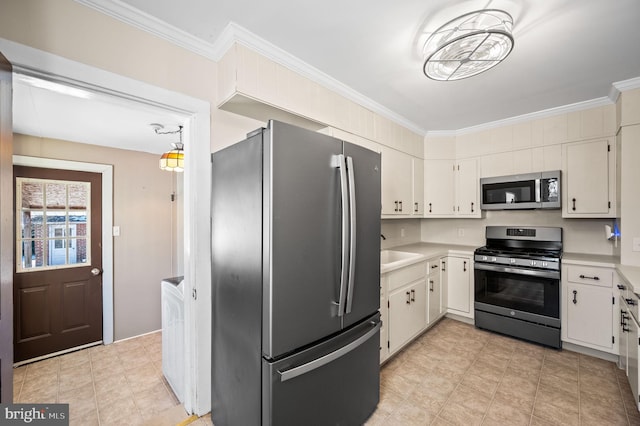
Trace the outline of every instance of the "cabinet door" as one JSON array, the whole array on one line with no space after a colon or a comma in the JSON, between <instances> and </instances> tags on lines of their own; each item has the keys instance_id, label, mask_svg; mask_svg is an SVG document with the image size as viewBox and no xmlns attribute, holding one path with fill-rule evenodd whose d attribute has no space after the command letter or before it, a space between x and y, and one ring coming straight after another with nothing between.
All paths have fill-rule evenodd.
<instances>
[{"instance_id":1,"label":"cabinet door","mask_svg":"<svg viewBox=\"0 0 640 426\"><path fill-rule=\"evenodd\" d=\"M448 276L448 309L455 311L452 313L468 316L472 316L473 312L473 306L472 289L470 284L471 270L472 267L470 258L462 257L452 257L450 256L446 265Z\"/></svg>"},{"instance_id":2,"label":"cabinet door","mask_svg":"<svg viewBox=\"0 0 640 426\"><path fill-rule=\"evenodd\" d=\"M622 294L619 299L620 304L619 327L619 355L618 366L622 371L623 369L628 376L627 364L628 360L628 335L630 318L629 317L629 313L626 307L626 303Z\"/></svg>"},{"instance_id":3,"label":"cabinet door","mask_svg":"<svg viewBox=\"0 0 640 426\"><path fill-rule=\"evenodd\" d=\"M639 378L640 370L638 364L639 360L638 356L639 352L639 343L638 339L639 333L638 325L633 317L631 315L628 324L629 331L628 334L628 378L634 397L634 402L639 406Z\"/></svg>"},{"instance_id":4,"label":"cabinet door","mask_svg":"<svg viewBox=\"0 0 640 426\"><path fill-rule=\"evenodd\" d=\"M389 295L389 309L388 313L389 319L388 333L389 341L389 349L390 355L396 351L423 329L426 325L426 282L423 280L396 290Z\"/></svg>"},{"instance_id":5,"label":"cabinet door","mask_svg":"<svg viewBox=\"0 0 640 426\"><path fill-rule=\"evenodd\" d=\"M440 317L442 311L441 308L441 281L439 273L435 273L430 275L427 280L428 288L428 325L435 321Z\"/></svg>"},{"instance_id":6,"label":"cabinet door","mask_svg":"<svg viewBox=\"0 0 640 426\"><path fill-rule=\"evenodd\" d=\"M412 157L407 154L401 152L387 147L382 147L382 214L389 215L410 215L412 212L412 179L413 175L412 168Z\"/></svg>"},{"instance_id":7,"label":"cabinet door","mask_svg":"<svg viewBox=\"0 0 640 426\"><path fill-rule=\"evenodd\" d=\"M465 160L457 162L456 171L456 214L459 216L480 216L480 211L478 202L479 194L479 180L476 160Z\"/></svg>"},{"instance_id":8,"label":"cabinet door","mask_svg":"<svg viewBox=\"0 0 640 426\"><path fill-rule=\"evenodd\" d=\"M564 306L566 314L566 320L562 327L566 332L566 339L581 344L609 351L613 348L612 336L613 326L612 320L613 316L612 290L609 288L570 283L565 284L566 289Z\"/></svg>"},{"instance_id":9,"label":"cabinet door","mask_svg":"<svg viewBox=\"0 0 640 426\"><path fill-rule=\"evenodd\" d=\"M450 217L454 215L455 211L454 176L454 163L450 160L427 160L425 163L425 216L445 216Z\"/></svg>"},{"instance_id":10,"label":"cabinet door","mask_svg":"<svg viewBox=\"0 0 640 426\"><path fill-rule=\"evenodd\" d=\"M613 154L610 150L610 144L608 140L593 141L568 144L564 146L564 158L565 170L563 170L565 199L563 215L567 217L575 216L579 217L583 215L605 216L609 214L611 200L609 191L610 187L610 158Z\"/></svg>"},{"instance_id":11,"label":"cabinet door","mask_svg":"<svg viewBox=\"0 0 640 426\"><path fill-rule=\"evenodd\" d=\"M440 289L441 295L440 314L442 315L447 312L448 302L448 266L447 262L448 258L444 257L440 259L440 272L441 280L440 285L441 283Z\"/></svg>"},{"instance_id":12,"label":"cabinet door","mask_svg":"<svg viewBox=\"0 0 640 426\"><path fill-rule=\"evenodd\" d=\"M380 363L384 362L388 358L389 354L388 331L388 303L386 291L387 285L386 275L381 278L380 301L380 312L382 325L380 331Z\"/></svg>"},{"instance_id":13,"label":"cabinet door","mask_svg":"<svg viewBox=\"0 0 640 426\"><path fill-rule=\"evenodd\" d=\"M412 158L413 170L413 198L412 213L413 215L422 216L424 212L424 160L417 158Z\"/></svg>"}]
</instances>

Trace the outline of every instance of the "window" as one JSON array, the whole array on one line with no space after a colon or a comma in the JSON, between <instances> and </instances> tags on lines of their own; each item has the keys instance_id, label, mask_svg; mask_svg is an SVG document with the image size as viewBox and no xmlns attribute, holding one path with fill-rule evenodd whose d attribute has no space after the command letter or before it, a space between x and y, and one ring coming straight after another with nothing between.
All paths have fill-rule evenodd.
<instances>
[{"instance_id":1,"label":"window","mask_svg":"<svg viewBox=\"0 0 640 426\"><path fill-rule=\"evenodd\" d=\"M17 177L16 182L16 198L17 214L20 218L20 225L16 235L17 265L17 272L24 272L90 264L90 215L90 182L48 180Z\"/></svg>"}]
</instances>

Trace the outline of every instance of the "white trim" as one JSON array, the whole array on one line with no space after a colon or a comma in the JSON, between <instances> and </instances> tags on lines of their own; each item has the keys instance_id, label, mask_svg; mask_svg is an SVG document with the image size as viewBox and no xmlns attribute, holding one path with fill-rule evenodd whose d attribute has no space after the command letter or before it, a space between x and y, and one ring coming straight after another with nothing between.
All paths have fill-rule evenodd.
<instances>
[{"instance_id":1,"label":"white trim","mask_svg":"<svg viewBox=\"0 0 640 426\"><path fill-rule=\"evenodd\" d=\"M229 23L213 44L207 42L163 21L118 0L74 0L77 2L137 28L155 35L171 43L218 62L235 41L252 49L266 57L333 91L390 120L420 135L424 135L426 131L421 127L316 68L233 22Z\"/></svg>"},{"instance_id":2,"label":"white trim","mask_svg":"<svg viewBox=\"0 0 640 426\"><path fill-rule=\"evenodd\" d=\"M547 109L531 113L524 114L519 116L512 117L452 131L428 131L426 134L427 137L445 137L458 136L482 131L505 126L549 117L603 106L610 105L614 103L609 97L602 97L596 99Z\"/></svg>"},{"instance_id":3,"label":"white trim","mask_svg":"<svg viewBox=\"0 0 640 426\"><path fill-rule=\"evenodd\" d=\"M184 203L184 258L185 294L191 295L197 287L198 298L185 297L185 323L188 331L185 335L186 355L185 359L186 387L184 406L188 413L203 415L211 410L210 390L211 376L210 349L211 300L210 219L210 118L211 108L209 102L87 65L5 39L0 38L0 50L11 63L17 65L19 71L38 75L46 79L86 88L93 92L114 96L123 100L130 100L182 113L189 119L185 124L185 146L190 147L190 155L185 158L186 168L184 174L185 195L182 199Z\"/></svg>"},{"instance_id":4,"label":"white trim","mask_svg":"<svg viewBox=\"0 0 640 426\"><path fill-rule=\"evenodd\" d=\"M113 239L112 235L113 217L113 169L112 165L51 159L47 158L13 155L13 165L46 168L101 173L102 177L102 239L103 251L102 255L103 271L102 277L103 281L103 326L102 339L105 345L113 342L114 338L113 295Z\"/></svg>"}]
</instances>

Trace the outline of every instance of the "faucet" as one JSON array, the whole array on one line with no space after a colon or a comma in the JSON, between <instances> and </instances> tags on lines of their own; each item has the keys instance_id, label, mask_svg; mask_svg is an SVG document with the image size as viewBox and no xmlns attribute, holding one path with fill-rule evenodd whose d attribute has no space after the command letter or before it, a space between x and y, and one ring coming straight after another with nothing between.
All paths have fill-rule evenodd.
<instances>
[{"instance_id":1,"label":"faucet","mask_svg":"<svg viewBox=\"0 0 640 426\"><path fill-rule=\"evenodd\" d=\"M384 240L386 240L386 237L382 234L380 234L381 238Z\"/></svg>"}]
</instances>

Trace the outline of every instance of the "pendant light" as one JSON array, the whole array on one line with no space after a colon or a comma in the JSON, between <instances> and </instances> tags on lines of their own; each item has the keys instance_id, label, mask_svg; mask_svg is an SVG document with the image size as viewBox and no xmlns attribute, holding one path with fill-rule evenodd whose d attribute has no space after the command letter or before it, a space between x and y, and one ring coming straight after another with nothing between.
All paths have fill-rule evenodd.
<instances>
[{"instance_id":1,"label":"pendant light","mask_svg":"<svg viewBox=\"0 0 640 426\"><path fill-rule=\"evenodd\" d=\"M182 139L182 134L183 126L179 126L178 131L171 131L163 132L159 130L165 127L155 123L151 125L153 127L156 134L172 134L179 133L179 142L171 143L173 149L162 154L162 155L159 161L160 170L179 172L184 172L184 153Z\"/></svg>"}]
</instances>

